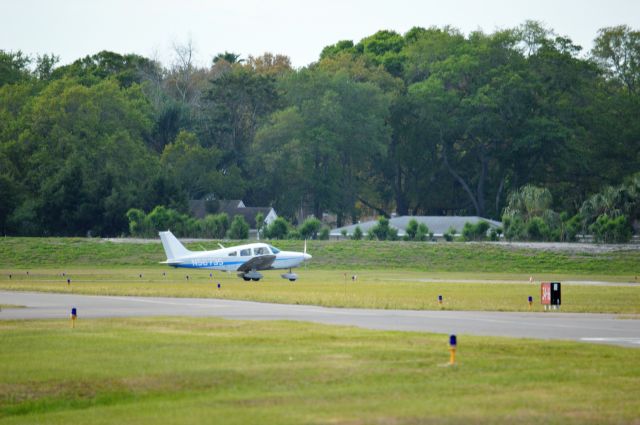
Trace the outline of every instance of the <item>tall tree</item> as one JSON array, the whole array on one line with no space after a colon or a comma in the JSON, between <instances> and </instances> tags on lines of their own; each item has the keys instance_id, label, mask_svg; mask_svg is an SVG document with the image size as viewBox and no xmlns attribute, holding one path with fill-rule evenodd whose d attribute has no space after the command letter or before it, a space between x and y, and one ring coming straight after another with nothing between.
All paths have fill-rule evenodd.
<instances>
[{"instance_id":1,"label":"tall tree","mask_svg":"<svg viewBox=\"0 0 640 425\"><path fill-rule=\"evenodd\" d=\"M118 53L107 51L101 51L99 53L76 60L72 64L59 67L50 72L51 77L56 79L68 77L75 78L85 84L95 84L105 79L114 78L123 87L130 87L134 84L139 84L146 80L150 75L158 75L160 72L160 65L156 62L141 56L134 54L130 54L122 55ZM42 60L41 68L48 68L53 58Z\"/></svg>"},{"instance_id":2,"label":"tall tree","mask_svg":"<svg viewBox=\"0 0 640 425\"><path fill-rule=\"evenodd\" d=\"M275 86L275 80L270 76L258 74L249 68L238 65L233 67L227 72L212 80L206 98L208 103L207 110L209 114L206 131L202 137L205 146L215 145L224 152L223 165L227 167L237 166L243 173L243 177L249 175L250 171L247 166L248 160L248 152L259 124L271 113L277 108L279 98Z\"/></svg>"},{"instance_id":3,"label":"tall tree","mask_svg":"<svg viewBox=\"0 0 640 425\"><path fill-rule=\"evenodd\" d=\"M7 52L3 50L0 50L0 86L7 84L12 84L20 81L29 78L29 64L31 63L31 59L20 51L14 52Z\"/></svg>"},{"instance_id":4,"label":"tall tree","mask_svg":"<svg viewBox=\"0 0 640 425\"><path fill-rule=\"evenodd\" d=\"M150 127L146 105L139 89L121 90L115 82L107 80L87 88L73 80L63 79L52 83L34 99L22 116L22 127L17 142L11 150L17 160L18 179L23 182L26 198L12 215L13 229L19 232L33 232L37 234L84 234L89 231L95 234L114 235L127 229L125 212L140 201L146 185L157 166L157 161L149 154L143 140Z\"/></svg>"},{"instance_id":5,"label":"tall tree","mask_svg":"<svg viewBox=\"0 0 640 425\"><path fill-rule=\"evenodd\" d=\"M591 115L590 127L593 137L585 140L585 146L589 155L589 168L593 176L589 181L588 190L592 193L599 191L603 186L619 184L624 178L640 169L640 122L637 118L640 114L640 32L631 30L627 25L600 29L595 42L595 47L591 52L593 60L598 64L606 79L592 87L591 107L593 111Z\"/></svg>"},{"instance_id":6,"label":"tall tree","mask_svg":"<svg viewBox=\"0 0 640 425\"><path fill-rule=\"evenodd\" d=\"M293 75L286 82L286 100L292 107L273 116L270 124L262 129L258 135L258 155L265 155L268 163L280 168L282 164L289 164L288 169L295 169L298 176L288 183L288 188L303 197L295 199L294 205L289 204L287 213L292 215L295 205L310 204L316 217L321 217L324 211L332 211L337 214L339 223L355 215L354 209L358 196L366 182L374 159L384 155L384 147L388 138L388 129L385 125L388 103L388 99L377 86L369 83L356 83L344 75L331 75L319 70L306 70ZM269 170L276 175L281 172L276 168Z\"/></svg>"},{"instance_id":7,"label":"tall tree","mask_svg":"<svg viewBox=\"0 0 640 425\"><path fill-rule=\"evenodd\" d=\"M254 57L255 56L250 56L246 62L246 66L250 68L258 74L261 75L265 75L273 77L281 77L293 71L291 64L290 58L287 56L279 54L274 55L274 54L267 52L262 55Z\"/></svg>"},{"instance_id":8,"label":"tall tree","mask_svg":"<svg viewBox=\"0 0 640 425\"><path fill-rule=\"evenodd\" d=\"M636 93L640 90L640 31L635 31L626 25L603 28L598 31L598 36L595 40L594 47L591 52L593 57L607 72L609 76L617 80L626 87L629 92Z\"/></svg>"},{"instance_id":9,"label":"tall tree","mask_svg":"<svg viewBox=\"0 0 640 425\"><path fill-rule=\"evenodd\" d=\"M242 185L238 184L239 179L237 173L224 172L219 169L222 155L220 151L214 147L205 148L201 146L193 133L181 131L174 142L166 146L162 154L161 163L178 185L187 195L191 199L200 199L208 194L213 193L220 199L242 197Z\"/></svg>"}]
</instances>

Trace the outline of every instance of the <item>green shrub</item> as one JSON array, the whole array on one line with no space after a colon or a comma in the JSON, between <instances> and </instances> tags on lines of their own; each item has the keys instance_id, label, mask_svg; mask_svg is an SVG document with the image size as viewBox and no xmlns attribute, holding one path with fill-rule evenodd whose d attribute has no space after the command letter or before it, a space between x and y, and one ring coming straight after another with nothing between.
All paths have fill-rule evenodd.
<instances>
[{"instance_id":1,"label":"green shrub","mask_svg":"<svg viewBox=\"0 0 640 425\"><path fill-rule=\"evenodd\" d=\"M298 229L300 234L303 239L316 239L318 235L318 231L320 230L321 226L321 221L314 217L308 217L302 224Z\"/></svg>"},{"instance_id":2,"label":"green shrub","mask_svg":"<svg viewBox=\"0 0 640 425\"><path fill-rule=\"evenodd\" d=\"M443 234L444 239L449 242L453 241L457 233L457 229L455 227L451 226L450 226L447 231Z\"/></svg>"},{"instance_id":3,"label":"green shrub","mask_svg":"<svg viewBox=\"0 0 640 425\"><path fill-rule=\"evenodd\" d=\"M229 226L229 221L228 216L225 212L220 214L212 215L208 215L202 220L200 220L199 232L191 233L190 234L200 233L197 235L205 238L217 238L219 239L224 238L227 233Z\"/></svg>"},{"instance_id":4,"label":"green shrub","mask_svg":"<svg viewBox=\"0 0 640 425\"><path fill-rule=\"evenodd\" d=\"M323 227L320 231L318 238L321 240L328 240L330 235L330 229L327 227Z\"/></svg>"},{"instance_id":5,"label":"green shrub","mask_svg":"<svg viewBox=\"0 0 640 425\"><path fill-rule=\"evenodd\" d=\"M595 242L612 243L626 243L631 239L632 233L632 228L628 221L627 217L623 215L614 218L610 218L607 214L604 214L599 216L593 224L588 228L593 234Z\"/></svg>"},{"instance_id":6,"label":"green shrub","mask_svg":"<svg viewBox=\"0 0 640 425\"><path fill-rule=\"evenodd\" d=\"M142 210L136 209L131 209L127 212L126 216L129 223L129 230L132 236L143 237L156 237L159 231L171 230L177 237L192 236L201 236L201 224L196 220L187 215L163 206L156 206L149 214L145 214Z\"/></svg>"},{"instance_id":7,"label":"green shrub","mask_svg":"<svg viewBox=\"0 0 640 425\"><path fill-rule=\"evenodd\" d=\"M126 215L129 225L129 231L131 235L136 236L145 236L148 230L144 228L145 224L145 212L139 209L133 208L127 211Z\"/></svg>"},{"instance_id":8,"label":"green shrub","mask_svg":"<svg viewBox=\"0 0 640 425\"><path fill-rule=\"evenodd\" d=\"M462 232L462 236L465 241L481 241L486 240L487 236L487 232L490 227L489 223L483 220L473 224L469 222L466 222L463 228Z\"/></svg>"},{"instance_id":9,"label":"green shrub","mask_svg":"<svg viewBox=\"0 0 640 425\"><path fill-rule=\"evenodd\" d=\"M503 222L505 238L510 241L515 241L526 240L527 234L524 222L520 216L511 217L507 216L503 216Z\"/></svg>"},{"instance_id":10,"label":"green shrub","mask_svg":"<svg viewBox=\"0 0 640 425\"><path fill-rule=\"evenodd\" d=\"M583 221L582 217L578 214L573 216L569 218L567 213L561 213L562 227L559 236L559 241L571 242L576 241L578 232L579 232L582 226Z\"/></svg>"},{"instance_id":11,"label":"green shrub","mask_svg":"<svg viewBox=\"0 0 640 425\"><path fill-rule=\"evenodd\" d=\"M416 241L424 241L428 238L429 240L433 239L433 234L430 230L426 224L422 223L418 226L418 229L415 238Z\"/></svg>"},{"instance_id":12,"label":"green shrub","mask_svg":"<svg viewBox=\"0 0 640 425\"><path fill-rule=\"evenodd\" d=\"M371 228L368 234L368 240L398 240L398 229L391 227L389 223L389 219L385 217L379 217L377 224Z\"/></svg>"},{"instance_id":13,"label":"green shrub","mask_svg":"<svg viewBox=\"0 0 640 425\"><path fill-rule=\"evenodd\" d=\"M278 217L269 225L265 231L265 237L272 239L285 239L289 231L289 224L286 219L282 217Z\"/></svg>"},{"instance_id":14,"label":"green shrub","mask_svg":"<svg viewBox=\"0 0 640 425\"><path fill-rule=\"evenodd\" d=\"M233 220L229 229L228 234L229 239L248 239L249 231L249 226L244 217L240 215L236 215Z\"/></svg>"},{"instance_id":15,"label":"green shrub","mask_svg":"<svg viewBox=\"0 0 640 425\"><path fill-rule=\"evenodd\" d=\"M256 228L258 239L259 239L261 234L263 233L264 221L265 218L263 213L262 212L258 212L255 217Z\"/></svg>"},{"instance_id":16,"label":"green shrub","mask_svg":"<svg viewBox=\"0 0 640 425\"><path fill-rule=\"evenodd\" d=\"M544 241L550 239L550 231L549 227L541 217L533 217L526 223L526 232L528 236L528 240L537 241Z\"/></svg>"},{"instance_id":17,"label":"green shrub","mask_svg":"<svg viewBox=\"0 0 640 425\"><path fill-rule=\"evenodd\" d=\"M408 223L405 236L404 235L403 240L408 241L424 241L428 239L430 234L429 229L427 225L423 223L418 224L418 223L415 219L411 219ZM393 234L397 236L397 230L393 228L390 228L390 232L394 232L393 233L390 239L388 233L387 237L389 240L393 240Z\"/></svg>"},{"instance_id":18,"label":"green shrub","mask_svg":"<svg viewBox=\"0 0 640 425\"><path fill-rule=\"evenodd\" d=\"M408 223L406 230L406 233L404 239L405 240L409 241L416 240L416 236L418 232L418 223L415 219L411 219Z\"/></svg>"}]
</instances>

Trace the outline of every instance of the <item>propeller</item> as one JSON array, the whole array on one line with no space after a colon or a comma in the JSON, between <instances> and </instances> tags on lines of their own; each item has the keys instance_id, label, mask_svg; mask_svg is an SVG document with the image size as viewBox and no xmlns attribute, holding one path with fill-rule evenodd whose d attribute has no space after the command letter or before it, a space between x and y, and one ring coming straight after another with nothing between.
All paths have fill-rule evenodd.
<instances>
[{"instance_id":1,"label":"propeller","mask_svg":"<svg viewBox=\"0 0 640 425\"><path fill-rule=\"evenodd\" d=\"M307 252L307 239L305 239L304 244L303 254L306 256ZM307 268L307 264L308 262L305 258L303 261L305 271Z\"/></svg>"}]
</instances>

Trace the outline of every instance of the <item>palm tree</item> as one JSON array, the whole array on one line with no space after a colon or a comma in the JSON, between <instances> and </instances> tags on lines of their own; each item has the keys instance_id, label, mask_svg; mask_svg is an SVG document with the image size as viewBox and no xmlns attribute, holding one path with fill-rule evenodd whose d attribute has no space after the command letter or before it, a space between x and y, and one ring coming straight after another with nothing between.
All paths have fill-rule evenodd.
<instances>
[{"instance_id":1,"label":"palm tree","mask_svg":"<svg viewBox=\"0 0 640 425\"><path fill-rule=\"evenodd\" d=\"M552 202L552 196L549 190L531 185L525 185L518 190L510 194L503 215L512 216L520 215L526 223L530 218L541 216L550 209Z\"/></svg>"},{"instance_id":2,"label":"palm tree","mask_svg":"<svg viewBox=\"0 0 640 425\"><path fill-rule=\"evenodd\" d=\"M213 63L215 64L222 60L225 61L230 64L240 63L244 62L244 59L240 59L240 55L230 52L225 51L224 53L218 53L213 59Z\"/></svg>"}]
</instances>

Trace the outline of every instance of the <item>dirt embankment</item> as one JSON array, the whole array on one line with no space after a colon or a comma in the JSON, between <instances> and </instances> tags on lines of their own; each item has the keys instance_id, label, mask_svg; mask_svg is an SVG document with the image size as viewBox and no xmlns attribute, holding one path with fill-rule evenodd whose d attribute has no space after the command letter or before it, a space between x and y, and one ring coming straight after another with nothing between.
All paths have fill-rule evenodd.
<instances>
[{"instance_id":1,"label":"dirt embankment","mask_svg":"<svg viewBox=\"0 0 640 425\"><path fill-rule=\"evenodd\" d=\"M532 249L556 252L595 253L604 253L618 251L640 250L640 244L604 244L582 243L539 242L494 242L498 245L513 249Z\"/></svg>"}]
</instances>

